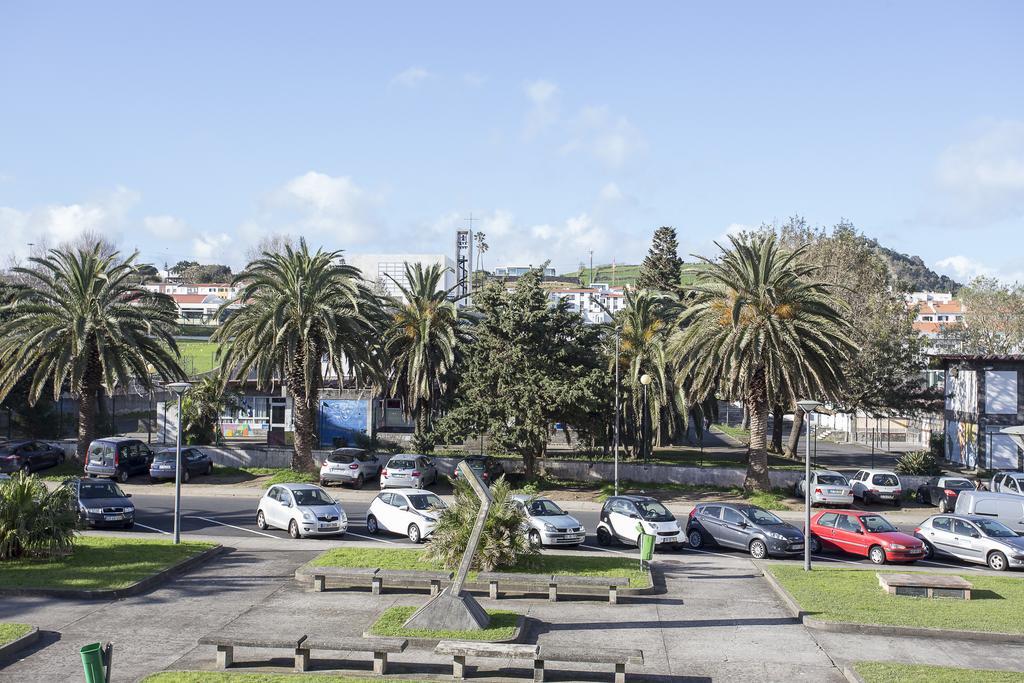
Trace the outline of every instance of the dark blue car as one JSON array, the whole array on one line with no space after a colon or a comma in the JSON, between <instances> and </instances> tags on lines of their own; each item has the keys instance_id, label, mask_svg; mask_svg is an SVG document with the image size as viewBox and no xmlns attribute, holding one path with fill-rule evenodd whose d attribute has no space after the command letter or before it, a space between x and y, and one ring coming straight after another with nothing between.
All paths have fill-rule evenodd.
<instances>
[{"instance_id":1,"label":"dark blue car","mask_svg":"<svg viewBox=\"0 0 1024 683\"><path fill-rule=\"evenodd\" d=\"M212 473L213 467L213 461L209 455L194 447L186 447L181 450L182 461L185 465L182 471L181 480L188 483L192 476L203 474L208 475ZM150 469L150 477L152 481L169 480L174 480L176 472L175 463L176 450L172 449L166 449L155 454Z\"/></svg>"}]
</instances>

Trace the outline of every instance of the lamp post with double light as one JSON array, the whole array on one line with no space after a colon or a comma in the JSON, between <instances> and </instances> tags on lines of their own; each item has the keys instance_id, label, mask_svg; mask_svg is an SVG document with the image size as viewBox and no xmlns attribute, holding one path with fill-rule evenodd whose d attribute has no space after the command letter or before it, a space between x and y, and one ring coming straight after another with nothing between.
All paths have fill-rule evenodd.
<instances>
[{"instance_id":1,"label":"lamp post with double light","mask_svg":"<svg viewBox=\"0 0 1024 683\"><path fill-rule=\"evenodd\" d=\"M805 448L805 504L804 519L805 523L804 554L804 571L811 571L811 533L810 529L811 511L811 491L810 476L811 472L810 443L810 414L823 404L817 401L807 399L798 401L796 405L803 411L807 428Z\"/></svg>"},{"instance_id":2,"label":"lamp post with double light","mask_svg":"<svg viewBox=\"0 0 1024 683\"><path fill-rule=\"evenodd\" d=\"M181 476L182 465L181 460L182 418L182 401L183 395L192 384L188 382L176 382L167 384L166 388L174 392L177 396L177 423L175 473L174 516L173 525L173 544L180 544L180 510Z\"/></svg>"},{"instance_id":3,"label":"lamp post with double light","mask_svg":"<svg viewBox=\"0 0 1024 683\"><path fill-rule=\"evenodd\" d=\"M620 379L619 368L621 326L616 324L615 331L615 376L614 423L614 495L618 497L619 491L619 423L620 419L619 388Z\"/></svg>"},{"instance_id":4,"label":"lamp post with double light","mask_svg":"<svg viewBox=\"0 0 1024 683\"><path fill-rule=\"evenodd\" d=\"M644 463L645 469L647 465L650 439L649 430L650 426L648 396L648 387L652 381L652 377L648 374L644 373L640 378L640 382L643 387L643 410L641 424L641 433Z\"/></svg>"}]
</instances>

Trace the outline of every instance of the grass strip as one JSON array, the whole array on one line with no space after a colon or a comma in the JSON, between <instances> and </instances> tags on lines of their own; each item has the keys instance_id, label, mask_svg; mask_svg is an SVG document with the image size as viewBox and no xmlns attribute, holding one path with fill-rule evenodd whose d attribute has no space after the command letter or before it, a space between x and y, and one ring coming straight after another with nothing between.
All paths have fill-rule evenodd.
<instances>
[{"instance_id":1,"label":"grass strip","mask_svg":"<svg viewBox=\"0 0 1024 683\"><path fill-rule=\"evenodd\" d=\"M1024 673L1011 671L981 670L929 665L876 662L856 662L854 668L864 679L866 683L961 683L966 680L975 683L1018 683L1024 679Z\"/></svg>"},{"instance_id":2,"label":"grass strip","mask_svg":"<svg viewBox=\"0 0 1024 683\"><path fill-rule=\"evenodd\" d=\"M29 633L33 628L27 624L16 623L0 622L0 646L5 645Z\"/></svg>"},{"instance_id":3,"label":"grass strip","mask_svg":"<svg viewBox=\"0 0 1024 683\"><path fill-rule=\"evenodd\" d=\"M372 635L379 636L481 641L491 642L511 639L515 634L515 630L519 615L515 612L500 610L486 610L491 619L488 627L481 630L463 631L456 631L421 629L407 629L403 625L417 608L413 607L393 607L384 611L380 618L368 629Z\"/></svg>"}]
</instances>

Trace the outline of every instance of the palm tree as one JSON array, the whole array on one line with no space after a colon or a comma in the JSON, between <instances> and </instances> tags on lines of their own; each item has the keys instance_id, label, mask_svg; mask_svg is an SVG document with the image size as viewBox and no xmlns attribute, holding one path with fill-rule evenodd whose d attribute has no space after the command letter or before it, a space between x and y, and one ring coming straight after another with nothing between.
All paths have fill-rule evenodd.
<instances>
[{"instance_id":1,"label":"palm tree","mask_svg":"<svg viewBox=\"0 0 1024 683\"><path fill-rule=\"evenodd\" d=\"M842 382L844 361L856 347L848 336L849 326L841 311L842 303L833 296L831 286L816 278L817 267L800 261L804 246L791 252L780 249L774 234L730 236L732 246L716 261L700 257L704 264L694 272L698 281L691 288L694 298L680 318L685 327L672 347L676 362L685 370L695 394L708 397L719 387L728 395L742 396L750 415L749 462L744 486L749 490L769 490L765 428L770 398L799 391L818 398L828 398Z\"/></svg>"},{"instance_id":2,"label":"palm tree","mask_svg":"<svg viewBox=\"0 0 1024 683\"><path fill-rule=\"evenodd\" d=\"M391 316L384 340L384 352L390 366L390 394L402 397L406 414L415 420L415 436L418 449L432 450L431 426L432 416L437 405L451 389L460 342L466 341L457 306L449 297L451 290L438 289L445 271L438 263L424 269L422 264L405 265L406 285L391 278L401 292L401 298L392 298L389 307Z\"/></svg>"},{"instance_id":3,"label":"palm tree","mask_svg":"<svg viewBox=\"0 0 1024 683\"><path fill-rule=\"evenodd\" d=\"M324 364L341 380L349 370L361 382L376 376L375 342L380 321L379 304L356 268L340 263L341 251L311 253L305 241L300 239L298 249L287 244L281 252L265 252L234 278L234 282L242 285L237 298L247 304L228 318L211 337L211 341L220 343L221 376L224 383L233 377L246 379L253 373L259 389L268 390L279 382L285 385L293 401L294 442L293 468L311 472L315 467L312 455L319 390L323 384Z\"/></svg>"},{"instance_id":4,"label":"palm tree","mask_svg":"<svg viewBox=\"0 0 1024 683\"><path fill-rule=\"evenodd\" d=\"M33 266L13 269L25 283L12 287L0 314L0 401L23 376L31 376L29 400L33 405L49 383L57 400L65 386L79 403L77 456L83 460L89 444L96 435L95 414L101 388L111 391L136 379L147 390L152 388L154 373L165 380L183 379L175 339L177 311L172 298L148 291L142 286L151 280L135 261L137 252L122 260L117 252L106 250L98 243L90 247L52 249L44 256L29 259Z\"/></svg>"}]
</instances>

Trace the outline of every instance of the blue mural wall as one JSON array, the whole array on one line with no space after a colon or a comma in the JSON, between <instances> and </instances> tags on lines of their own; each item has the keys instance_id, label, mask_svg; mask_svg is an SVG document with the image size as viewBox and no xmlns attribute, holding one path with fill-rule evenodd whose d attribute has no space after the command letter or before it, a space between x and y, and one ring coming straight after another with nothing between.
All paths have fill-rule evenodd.
<instances>
[{"instance_id":1,"label":"blue mural wall","mask_svg":"<svg viewBox=\"0 0 1024 683\"><path fill-rule=\"evenodd\" d=\"M322 448L331 448L356 445L357 434L368 435L369 416L370 407L367 399L321 399L319 403L319 427L320 443Z\"/></svg>"}]
</instances>

